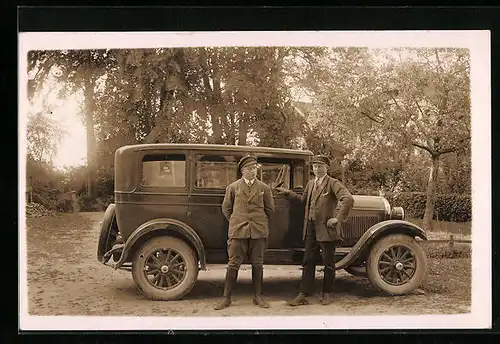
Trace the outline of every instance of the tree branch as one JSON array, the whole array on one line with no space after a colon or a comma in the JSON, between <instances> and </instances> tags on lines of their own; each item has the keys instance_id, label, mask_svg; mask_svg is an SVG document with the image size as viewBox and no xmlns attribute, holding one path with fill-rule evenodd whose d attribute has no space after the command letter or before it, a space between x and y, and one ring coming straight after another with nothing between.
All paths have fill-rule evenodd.
<instances>
[{"instance_id":1,"label":"tree branch","mask_svg":"<svg viewBox=\"0 0 500 344\"><path fill-rule=\"evenodd\" d=\"M459 144L452 147L447 148L439 150L437 153L437 154L442 155L454 152L464 147L466 142L470 140L470 136L459 141Z\"/></svg>"},{"instance_id":2,"label":"tree branch","mask_svg":"<svg viewBox=\"0 0 500 344\"><path fill-rule=\"evenodd\" d=\"M415 100L415 104L416 104L419 111L422 115L424 118L425 116L425 115L419 104L417 100Z\"/></svg>"},{"instance_id":3,"label":"tree branch","mask_svg":"<svg viewBox=\"0 0 500 344\"><path fill-rule=\"evenodd\" d=\"M459 147L453 147L451 148L443 149L437 152L438 155L442 155L454 152L459 149L457 148Z\"/></svg>"},{"instance_id":4,"label":"tree branch","mask_svg":"<svg viewBox=\"0 0 500 344\"><path fill-rule=\"evenodd\" d=\"M367 113L363 111L360 110L360 113L368 118L374 122L378 124L382 123L383 121L383 119L381 119L377 120L377 119L371 116Z\"/></svg>"},{"instance_id":5,"label":"tree branch","mask_svg":"<svg viewBox=\"0 0 500 344\"><path fill-rule=\"evenodd\" d=\"M412 142L412 145L416 147L420 148L428 152L433 156L436 154L428 147L415 142Z\"/></svg>"}]
</instances>

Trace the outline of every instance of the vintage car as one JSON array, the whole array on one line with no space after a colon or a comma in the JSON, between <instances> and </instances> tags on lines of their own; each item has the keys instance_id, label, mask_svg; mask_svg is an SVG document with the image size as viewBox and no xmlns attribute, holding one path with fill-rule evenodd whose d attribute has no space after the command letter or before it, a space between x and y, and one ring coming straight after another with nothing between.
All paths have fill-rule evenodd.
<instances>
[{"instance_id":1,"label":"vintage car","mask_svg":"<svg viewBox=\"0 0 500 344\"><path fill-rule=\"evenodd\" d=\"M247 146L184 144L160 144L125 145L115 152L115 179L114 202L107 207L102 223L97 252L98 261L114 268L131 270L136 286L147 298L159 300L172 300L181 298L190 292L197 280L199 271L207 270L207 264L227 264L227 233L228 223L220 210L227 185L241 177L236 164L243 155L252 154L259 160L258 178L274 188L277 183L298 193L302 192L311 174L311 163L313 154L309 151ZM426 234L421 228L405 220L404 210L400 207L392 207L385 198L376 196L354 195L355 202L349 218L342 228L343 241L336 253L336 267L357 276L367 277L376 288L391 295L407 294L420 286L426 277L427 259L419 241L426 240ZM269 224L268 250L265 255L265 264L300 265L304 254L304 243L302 237L304 207L288 200L273 189L276 208Z\"/></svg>"}]
</instances>

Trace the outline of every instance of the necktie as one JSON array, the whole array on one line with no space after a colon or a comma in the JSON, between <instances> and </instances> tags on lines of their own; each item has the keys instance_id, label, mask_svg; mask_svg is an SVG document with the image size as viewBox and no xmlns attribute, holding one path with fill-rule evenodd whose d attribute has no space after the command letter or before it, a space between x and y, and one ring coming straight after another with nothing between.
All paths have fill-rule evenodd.
<instances>
[{"instance_id":1,"label":"necktie","mask_svg":"<svg viewBox=\"0 0 500 344\"><path fill-rule=\"evenodd\" d=\"M319 179L316 179L314 183L313 191L314 193L317 189L319 185Z\"/></svg>"},{"instance_id":2,"label":"necktie","mask_svg":"<svg viewBox=\"0 0 500 344\"><path fill-rule=\"evenodd\" d=\"M316 179L314 183L310 198L309 211L309 219L313 221L315 220L314 207L315 202L314 199L314 195L318 187L319 183L319 179Z\"/></svg>"}]
</instances>

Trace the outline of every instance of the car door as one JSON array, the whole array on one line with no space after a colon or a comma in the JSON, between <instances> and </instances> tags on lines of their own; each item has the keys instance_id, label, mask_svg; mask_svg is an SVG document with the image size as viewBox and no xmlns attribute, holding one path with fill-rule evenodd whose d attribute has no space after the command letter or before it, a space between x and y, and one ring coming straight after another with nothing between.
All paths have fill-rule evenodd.
<instances>
[{"instance_id":1,"label":"car door","mask_svg":"<svg viewBox=\"0 0 500 344\"><path fill-rule=\"evenodd\" d=\"M192 169L192 184L189 196L189 209L188 224L194 228L200 237L207 251L207 260L212 263L223 262L227 262L227 252L226 254L227 243L228 223L223 214L221 206L223 201L227 185L239 178L237 163L241 157L241 153L225 152L195 151L191 153Z\"/></svg>"},{"instance_id":2,"label":"car door","mask_svg":"<svg viewBox=\"0 0 500 344\"><path fill-rule=\"evenodd\" d=\"M260 167L258 173L258 178L272 188L275 205L275 211L269 222L269 227L268 248L277 250L282 249L297 248L303 246L302 234L303 214L303 207L296 202L291 202L282 195L278 195L274 189L275 183L280 173L284 171L282 178L283 184L282 186L295 192L301 194L303 190L305 183L304 173L305 169L305 161L300 159L264 157L259 157L258 160Z\"/></svg>"}]
</instances>

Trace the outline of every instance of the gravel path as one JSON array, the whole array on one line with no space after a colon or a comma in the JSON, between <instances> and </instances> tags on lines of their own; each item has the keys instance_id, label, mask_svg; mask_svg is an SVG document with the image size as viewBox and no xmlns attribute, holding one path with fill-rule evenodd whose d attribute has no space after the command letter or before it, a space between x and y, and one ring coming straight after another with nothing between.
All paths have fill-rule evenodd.
<instances>
[{"instance_id":1,"label":"gravel path","mask_svg":"<svg viewBox=\"0 0 500 344\"><path fill-rule=\"evenodd\" d=\"M99 226L103 213L76 213L27 219L28 271L28 302L30 315L118 315L141 316L207 316L282 315L349 315L446 314L470 312L471 294L471 258L443 259L430 259L428 280L421 290L413 295L392 297L377 292L366 279L355 277L339 270L335 291L337 298L330 306L321 306L318 297L312 299L313 304L306 307L291 308L285 303L296 294L300 280L300 266L266 266L264 274L264 295L271 305L270 309L260 309L252 304L251 272L249 266L243 266L233 298L233 306L221 311L213 311L213 305L222 294L225 265L209 266L208 271L201 271L196 286L184 300L165 302L146 300L136 289L130 272L110 268L99 263L96 259L96 247L99 234ZM321 282L318 273L316 284L319 291Z\"/></svg>"}]
</instances>

